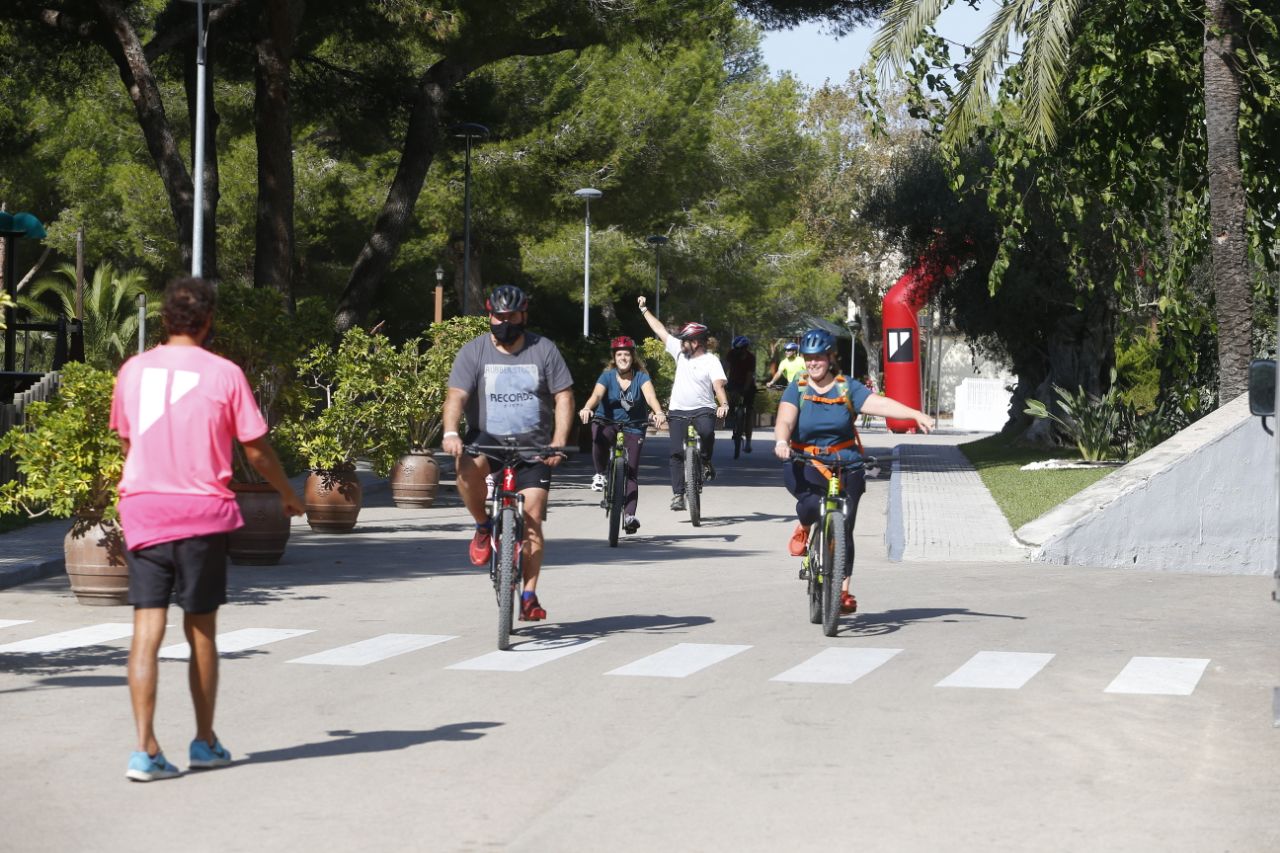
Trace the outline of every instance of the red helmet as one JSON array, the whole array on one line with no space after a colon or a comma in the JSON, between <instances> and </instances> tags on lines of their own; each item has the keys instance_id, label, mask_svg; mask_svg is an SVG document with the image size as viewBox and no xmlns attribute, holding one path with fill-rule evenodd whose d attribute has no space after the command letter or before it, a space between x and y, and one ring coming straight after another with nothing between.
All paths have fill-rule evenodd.
<instances>
[{"instance_id":1,"label":"red helmet","mask_svg":"<svg viewBox=\"0 0 1280 853\"><path fill-rule=\"evenodd\" d=\"M695 340L700 338L704 339L709 336L709 329L706 325L696 322L688 322L681 327L677 335L677 337L683 340Z\"/></svg>"},{"instance_id":2,"label":"red helmet","mask_svg":"<svg viewBox=\"0 0 1280 853\"><path fill-rule=\"evenodd\" d=\"M610 343L610 347L611 351L624 350L630 350L635 351L636 345L633 339L627 336L619 336L612 339Z\"/></svg>"}]
</instances>

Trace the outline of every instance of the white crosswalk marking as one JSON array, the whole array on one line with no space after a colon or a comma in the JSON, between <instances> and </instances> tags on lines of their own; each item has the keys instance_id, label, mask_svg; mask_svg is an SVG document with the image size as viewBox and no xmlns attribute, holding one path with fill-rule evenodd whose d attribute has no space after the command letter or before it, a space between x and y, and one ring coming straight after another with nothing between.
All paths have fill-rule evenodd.
<instances>
[{"instance_id":1,"label":"white crosswalk marking","mask_svg":"<svg viewBox=\"0 0 1280 853\"><path fill-rule=\"evenodd\" d=\"M0 653L43 653L60 651L68 649L101 644L131 636L133 628L131 623L104 623L1 645Z\"/></svg>"},{"instance_id":2,"label":"white crosswalk marking","mask_svg":"<svg viewBox=\"0 0 1280 853\"><path fill-rule=\"evenodd\" d=\"M217 644L220 655L242 651L298 636L313 633L312 629L292 629L248 628L217 635ZM185 660L190 658L190 646L185 642L163 647L158 654L160 658Z\"/></svg>"},{"instance_id":3,"label":"white crosswalk marking","mask_svg":"<svg viewBox=\"0 0 1280 853\"><path fill-rule=\"evenodd\" d=\"M33 620L12 620L0 619L0 628L5 628L23 624L28 624Z\"/></svg>"},{"instance_id":4,"label":"white crosswalk marking","mask_svg":"<svg viewBox=\"0 0 1280 853\"><path fill-rule=\"evenodd\" d=\"M800 664L772 678L772 681L802 683L839 684L851 684L886 663L903 650L886 648L828 648Z\"/></svg>"},{"instance_id":5,"label":"white crosswalk marking","mask_svg":"<svg viewBox=\"0 0 1280 853\"><path fill-rule=\"evenodd\" d=\"M347 645L290 660L288 663L343 666L363 666L458 638L451 635L433 635L389 633Z\"/></svg>"},{"instance_id":6,"label":"white crosswalk marking","mask_svg":"<svg viewBox=\"0 0 1280 853\"><path fill-rule=\"evenodd\" d=\"M558 640L535 641L512 646L509 650L492 652L482 656L451 665L447 668L453 670L472 670L522 672L552 661L562 658L601 644L603 640L598 640L570 643Z\"/></svg>"},{"instance_id":7,"label":"white crosswalk marking","mask_svg":"<svg viewBox=\"0 0 1280 853\"><path fill-rule=\"evenodd\" d=\"M982 651L978 653L953 673L937 683L937 687L956 687L998 689L1020 689L1053 659L1054 654Z\"/></svg>"},{"instance_id":8,"label":"white crosswalk marking","mask_svg":"<svg viewBox=\"0 0 1280 853\"><path fill-rule=\"evenodd\" d=\"M1160 695L1189 695L1194 691L1208 664L1208 659L1149 657L1134 657L1104 691L1108 693Z\"/></svg>"},{"instance_id":9,"label":"white crosswalk marking","mask_svg":"<svg viewBox=\"0 0 1280 853\"><path fill-rule=\"evenodd\" d=\"M681 643L605 673L612 675L683 678L736 655L749 649L749 645Z\"/></svg>"}]
</instances>

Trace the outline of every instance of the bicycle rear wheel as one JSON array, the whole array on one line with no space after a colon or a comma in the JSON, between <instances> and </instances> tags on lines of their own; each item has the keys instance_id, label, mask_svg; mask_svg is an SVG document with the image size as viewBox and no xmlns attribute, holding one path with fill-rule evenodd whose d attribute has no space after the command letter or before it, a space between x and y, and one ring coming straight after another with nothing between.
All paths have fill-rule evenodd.
<instances>
[{"instance_id":1,"label":"bicycle rear wheel","mask_svg":"<svg viewBox=\"0 0 1280 853\"><path fill-rule=\"evenodd\" d=\"M696 527L700 526L701 459L696 447L692 446L686 446L684 465L686 507L688 511L692 525Z\"/></svg>"},{"instance_id":2,"label":"bicycle rear wheel","mask_svg":"<svg viewBox=\"0 0 1280 853\"><path fill-rule=\"evenodd\" d=\"M497 646L499 650L507 650L510 644L509 640L514 618L514 592L516 580L516 550L519 546L517 539L517 521L514 508L506 507L501 511L495 530L498 540L495 552L495 589L497 601L498 619Z\"/></svg>"},{"instance_id":3,"label":"bicycle rear wheel","mask_svg":"<svg viewBox=\"0 0 1280 853\"><path fill-rule=\"evenodd\" d=\"M745 432L742 415L742 410L736 406L730 416L730 422L732 426L733 458L739 459L744 435Z\"/></svg>"},{"instance_id":4,"label":"bicycle rear wheel","mask_svg":"<svg viewBox=\"0 0 1280 853\"><path fill-rule=\"evenodd\" d=\"M842 586L845 571L847 550L844 532L844 515L842 511L836 510L827 514L824 522L822 556L822 621L824 634L829 637L835 636L839 627L839 622Z\"/></svg>"},{"instance_id":5,"label":"bicycle rear wheel","mask_svg":"<svg viewBox=\"0 0 1280 853\"><path fill-rule=\"evenodd\" d=\"M626 477L625 472L625 463L622 458L618 458L613 461L608 486L607 485L610 505L609 510L608 543L611 547L617 547L625 502Z\"/></svg>"}]
</instances>

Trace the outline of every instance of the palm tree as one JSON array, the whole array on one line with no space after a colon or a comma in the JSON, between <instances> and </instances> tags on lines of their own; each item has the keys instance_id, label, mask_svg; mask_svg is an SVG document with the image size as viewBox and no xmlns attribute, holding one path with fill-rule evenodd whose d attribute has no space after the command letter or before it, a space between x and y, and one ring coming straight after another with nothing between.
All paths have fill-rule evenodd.
<instances>
[{"instance_id":1,"label":"palm tree","mask_svg":"<svg viewBox=\"0 0 1280 853\"><path fill-rule=\"evenodd\" d=\"M1218 335L1219 401L1227 402L1245 391L1248 363L1251 355L1252 289L1247 251L1246 210L1239 146L1241 79L1236 51L1242 28L1240 14L1229 0L1206 0L1203 70L1208 159L1207 177L1212 238L1210 242ZM1008 61L1010 37L1016 34L1026 38L1021 63L1026 77L1022 108L1026 130L1034 140L1052 147L1061 112L1061 92L1070 53L1073 27L1084 4L1079 0L1004 0L961 73L959 92L946 117L945 134L953 141L968 137L989 101L992 84ZM925 32L952 0L891 0L872 52L898 70L902 68Z\"/></svg>"},{"instance_id":2,"label":"palm tree","mask_svg":"<svg viewBox=\"0 0 1280 853\"><path fill-rule=\"evenodd\" d=\"M144 275L135 271L118 273L110 263L103 263L95 271L83 294L85 361L98 369L114 370L134 351L138 330L137 296L146 296L146 315L149 320L158 318L160 309L158 297L147 287ZM38 320L53 321L61 316L71 319L76 317L75 268L70 264L61 264L53 275L36 281L29 292L19 297L19 303ZM50 307L46 294L50 294L58 304L57 309Z\"/></svg>"}]
</instances>

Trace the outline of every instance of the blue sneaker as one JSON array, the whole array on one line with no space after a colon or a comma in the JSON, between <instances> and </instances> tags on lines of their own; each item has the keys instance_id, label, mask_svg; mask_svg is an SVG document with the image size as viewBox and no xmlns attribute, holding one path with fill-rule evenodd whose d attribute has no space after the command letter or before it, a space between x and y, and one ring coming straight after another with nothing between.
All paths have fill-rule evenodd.
<instances>
[{"instance_id":1,"label":"blue sneaker","mask_svg":"<svg viewBox=\"0 0 1280 853\"><path fill-rule=\"evenodd\" d=\"M225 766L231 763L232 759L231 755L215 737L215 744L211 747L203 740L198 738L192 741L189 750L189 768L194 769L207 769Z\"/></svg>"},{"instance_id":2,"label":"blue sneaker","mask_svg":"<svg viewBox=\"0 0 1280 853\"><path fill-rule=\"evenodd\" d=\"M179 769L167 761L161 751L153 757L144 751L136 751L131 754L126 776L133 781L146 782L176 777L181 774Z\"/></svg>"}]
</instances>

